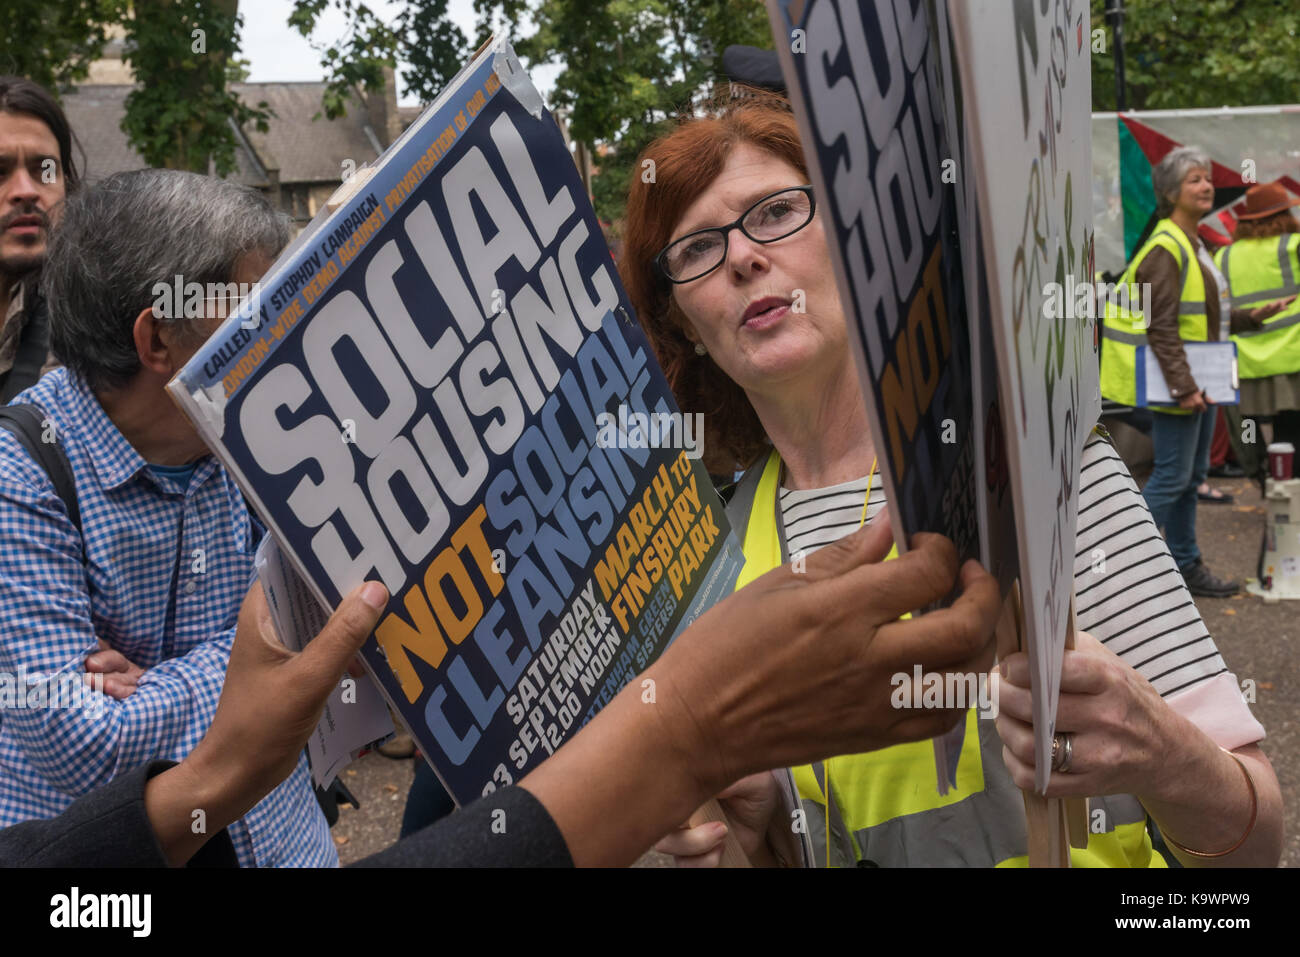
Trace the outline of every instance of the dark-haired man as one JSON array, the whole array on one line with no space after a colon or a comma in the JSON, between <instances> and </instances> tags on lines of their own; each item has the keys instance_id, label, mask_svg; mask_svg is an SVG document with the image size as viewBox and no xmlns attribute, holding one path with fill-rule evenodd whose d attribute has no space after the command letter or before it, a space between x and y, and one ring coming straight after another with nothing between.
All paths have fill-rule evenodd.
<instances>
[{"instance_id":1,"label":"dark-haired man","mask_svg":"<svg viewBox=\"0 0 1300 957\"><path fill-rule=\"evenodd\" d=\"M71 153L71 134L67 119L52 95L39 85L20 77L0 77L0 403L7 402L16 394L34 383L51 363L48 353L49 330L46 312L35 285L46 254L50 230L57 221L66 195L77 187L78 177Z\"/></svg>"}]
</instances>

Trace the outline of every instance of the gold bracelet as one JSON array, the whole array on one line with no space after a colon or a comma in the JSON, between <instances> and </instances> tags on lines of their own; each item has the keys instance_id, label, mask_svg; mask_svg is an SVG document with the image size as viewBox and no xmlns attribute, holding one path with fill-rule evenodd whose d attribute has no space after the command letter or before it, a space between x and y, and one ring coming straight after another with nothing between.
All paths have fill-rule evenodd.
<instances>
[{"instance_id":1,"label":"gold bracelet","mask_svg":"<svg viewBox=\"0 0 1300 957\"><path fill-rule=\"evenodd\" d=\"M1258 805L1257 791L1252 777L1244 762L1234 753L1224 748L1220 747L1222 751L1232 757L1240 767L1245 777L1250 791L1252 805L1250 819L1244 834L1233 846L1223 851L1210 853L1194 850L1183 845L1173 839L1167 834L1163 834L1165 841L1174 848L1196 858L1207 859L1215 859L1224 857L1238 850L1245 842L1253 831L1257 819Z\"/></svg>"}]
</instances>

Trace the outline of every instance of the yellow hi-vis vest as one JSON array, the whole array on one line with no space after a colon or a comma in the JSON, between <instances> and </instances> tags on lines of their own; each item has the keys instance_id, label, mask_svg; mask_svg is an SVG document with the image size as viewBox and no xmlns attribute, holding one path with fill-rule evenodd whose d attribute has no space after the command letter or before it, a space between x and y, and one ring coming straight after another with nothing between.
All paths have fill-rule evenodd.
<instances>
[{"instance_id":1,"label":"yellow hi-vis vest","mask_svg":"<svg viewBox=\"0 0 1300 957\"><path fill-rule=\"evenodd\" d=\"M1144 312L1150 303L1130 301L1126 306L1123 299L1112 295L1107 297L1104 310L1100 380L1100 389L1104 398L1129 406L1136 405L1136 364L1138 347L1146 345L1149 322ZM1195 249L1182 229L1170 219L1162 219L1156 225L1151 236L1134 258L1120 280L1120 290L1135 289L1137 270L1148 254L1157 247L1167 250L1179 264L1181 274L1178 324L1180 336L1185 341L1202 342L1208 340L1204 282ZM1155 411L1183 412L1188 410L1161 408Z\"/></svg>"},{"instance_id":2,"label":"yellow hi-vis vest","mask_svg":"<svg viewBox=\"0 0 1300 957\"><path fill-rule=\"evenodd\" d=\"M967 713L955 786L945 795L938 795L932 743L928 740L897 745L867 753L844 756L792 769L808 838L819 865L828 864L826 823L829 818L829 864L836 866L1028 866L1028 843L1023 799L1001 760L1002 744L991 718L980 718L973 706ZM733 528L741 535L745 562L737 589L788 560L777 495L781 461L775 450L743 474L726 512ZM1089 799L1090 823L1093 829L1087 849L1071 849L1072 865L1078 867L1165 867L1164 859L1152 851L1143 805L1128 794Z\"/></svg>"},{"instance_id":3,"label":"yellow hi-vis vest","mask_svg":"<svg viewBox=\"0 0 1300 957\"><path fill-rule=\"evenodd\" d=\"M1297 276L1298 252L1300 248L1300 233L1291 233L1276 237L1240 239L1216 253L1216 263L1228 282L1234 307L1252 307L1300 292ZM1286 309L1266 321L1260 329L1232 335L1231 339L1237 344L1239 373L1242 378L1257 379L1300 372L1300 298Z\"/></svg>"}]
</instances>

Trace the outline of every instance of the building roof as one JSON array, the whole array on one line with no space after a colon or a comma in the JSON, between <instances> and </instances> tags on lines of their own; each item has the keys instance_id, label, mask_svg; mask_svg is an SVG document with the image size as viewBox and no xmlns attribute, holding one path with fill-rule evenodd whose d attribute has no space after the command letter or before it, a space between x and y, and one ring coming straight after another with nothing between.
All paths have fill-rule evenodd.
<instances>
[{"instance_id":1,"label":"building roof","mask_svg":"<svg viewBox=\"0 0 1300 957\"><path fill-rule=\"evenodd\" d=\"M377 158L385 147L383 127L372 122L365 105L355 99L349 101L346 116L332 121L325 118L321 101L326 85L321 82L287 82L283 83L238 83L231 86L244 103L255 108L263 100L274 114L268 122L269 130L264 134L249 126L245 128L245 133L257 157L268 170L278 170L280 183L342 181L345 161L351 160L355 169Z\"/></svg>"},{"instance_id":2,"label":"building roof","mask_svg":"<svg viewBox=\"0 0 1300 957\"><path fill-rule=\"evenodd\" d=\"M75 138L74 153L86 182L101 179L115 172L144 168L147 164L129 144L120 124L125 112L125 99L132 87L124 85L84 85L62 96L62 104Z\"/></svg>"},{"instance_id":3,"label":"building roof","mask_svg":"<svg viewBox=\"0 0 1300 957\"><path fill-rule=\"evenodd\" d=\"M249 125L238 133L236 148L236 171L232 178L251 187L267 188L276 178L282 184L339 182L343 178L345 161L351 160L357 168L379 156L391 130L383 117L372 113L383 110L382 97L349 100L346 116L332 121L324 118L322 104L323 82L282 83L232 83L232 88L246 104L255 107L263 100L273 113L266 134ZM62 102L74 134L84 153L83 176L90 182L120 171L143 168L148 165L129 144L120 124L125 113L125 100L133 87L123 84L86 84L63 96Z\"/></svg>"}]
</instances>

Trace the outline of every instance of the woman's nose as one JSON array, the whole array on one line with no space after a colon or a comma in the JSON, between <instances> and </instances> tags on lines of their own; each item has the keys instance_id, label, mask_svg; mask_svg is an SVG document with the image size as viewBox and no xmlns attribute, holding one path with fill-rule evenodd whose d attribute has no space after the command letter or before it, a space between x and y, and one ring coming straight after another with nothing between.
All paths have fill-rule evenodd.
<instances>
[{"instance_id":1,"label":"woman's nose","mask_svg":"<svg viewBox=\"0 0 1300 957\"><path fill-rule=\"evenodd\" d=\"M753 272L766 270L769 265L765 246L750 239L737 229L730 234L727 255L727 267L736 276L742 278L749 276Z\"/></svg>"}]
</instances>

